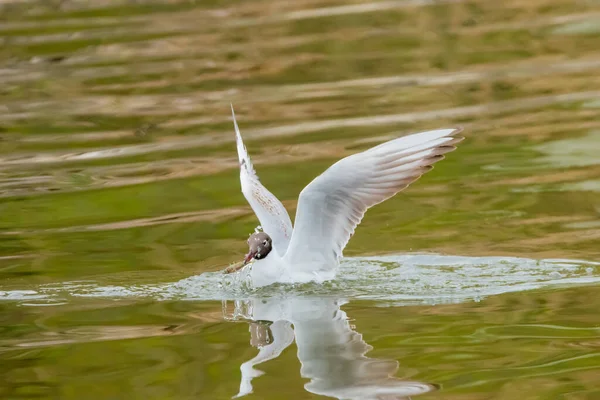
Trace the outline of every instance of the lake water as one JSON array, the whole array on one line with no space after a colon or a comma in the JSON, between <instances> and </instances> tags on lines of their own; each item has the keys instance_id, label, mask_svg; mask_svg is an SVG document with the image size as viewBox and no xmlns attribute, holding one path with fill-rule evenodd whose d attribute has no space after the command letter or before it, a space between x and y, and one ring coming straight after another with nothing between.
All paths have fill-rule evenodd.
<instances>
[{"instance_id":1,"label":"lake water","mask_svg":"<svg viewBox=\"0 0 600 400\"><path fill-rule=\"evenodd\" d=\"M520 399L600 399L600 3L596 1L375 1L305 0L291 1L12 1L0 1L0 399L227 399L237 395L250 399L438 399L449 400ZM239 277L219 272L245 255L247 236L258 224L240 191L230 103L234 103L240 127L262 182L283 201L293 218L299 191L336 160L389 139L428 129L462 126L467 139L436 168L404 192L369 211L346 250L338 279L323 285L274 286L253 290Z\"/></svg>"}]
</instances>

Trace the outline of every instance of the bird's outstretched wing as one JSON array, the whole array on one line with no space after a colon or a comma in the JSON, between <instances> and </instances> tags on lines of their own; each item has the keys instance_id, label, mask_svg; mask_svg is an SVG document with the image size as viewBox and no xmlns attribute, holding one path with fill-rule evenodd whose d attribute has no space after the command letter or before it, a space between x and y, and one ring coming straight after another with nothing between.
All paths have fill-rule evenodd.
<instances>
[{"instance_id":1,"label":"bird's outstretched wing","mask_svg":"<svg viewBox=\"0 0 600 400\"><path fill-rule=\"evenodd\" d=\"M286 257L303 272L312 273L334 268L342 252L367 209L389 198L402 190L432 168L432 164L442 159L444 154L454 150L454 145L464 138L456 136L461 129L443 129L414 134L387 142L363 152L346 157L333 165L304 188L299 196L294 229Z\"/></svg>"},{"instance_id":2,"label":"bird's outstretched wing","mask_svg":"<svg viewBox=\"0 0 600 400\"><path fill-rule=\"evenodd\" d=\"M261 184L245 147L235 118L235 114L232 106L232 114L236 135L236 142L240 165L240 177L242 192L259 220L263 230L271 237L274 248L280 256L284 255L288 247L292 233L292 225L290 217L282 203L270 192Z\"/></svg>"}]
</instances>

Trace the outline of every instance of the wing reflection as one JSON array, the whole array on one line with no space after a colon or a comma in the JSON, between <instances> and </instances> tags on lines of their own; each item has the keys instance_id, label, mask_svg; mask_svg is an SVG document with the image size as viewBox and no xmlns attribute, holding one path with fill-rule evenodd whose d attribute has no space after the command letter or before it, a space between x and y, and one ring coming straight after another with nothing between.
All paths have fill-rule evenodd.
<instances>
[{"instance_id":1,"label":"wing reflection","mask_svg":"<svg viewBox=\"0 0 600 400\"><path fill-rule=\"evenodd\" d=\"M340 309L343 301L331 298L294 297L283 299L254 299L235 302L234 317L250 319L251 344L259 349L259 353L252 359L240 365L242 376L238 398L252 392L252 379L264 373L253 368L258 364L278 357L295 339L297 347L297 355L301 364L300 375L311 380L305 386L306 391L316 394L341 399L374 399L396 400L409 399L409 396L425 393L437 389L434 385L419 382L403 380L393 377L398 368L398 362L393 360L376 359L365 356L372 348L362 339L362 335L352 329L345 312Z\"/></svg>"}]
</instances>

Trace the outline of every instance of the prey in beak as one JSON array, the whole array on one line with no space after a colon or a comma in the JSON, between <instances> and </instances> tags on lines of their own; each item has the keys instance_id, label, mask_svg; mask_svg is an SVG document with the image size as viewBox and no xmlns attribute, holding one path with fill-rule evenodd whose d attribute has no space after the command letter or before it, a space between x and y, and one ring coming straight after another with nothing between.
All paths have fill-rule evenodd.
<instances>
[{"instance_id":1,"label":"prey in beak","mask_svg":"<svg viewBox=\"0 0 600 400\"><path fill-rule=\"evenodd\" d=\"M251 251L247 253L243 261L243 263L242 265L244 266L253 260L256 255L257 255L257 251Z\"/></svg>"}]
</instances>

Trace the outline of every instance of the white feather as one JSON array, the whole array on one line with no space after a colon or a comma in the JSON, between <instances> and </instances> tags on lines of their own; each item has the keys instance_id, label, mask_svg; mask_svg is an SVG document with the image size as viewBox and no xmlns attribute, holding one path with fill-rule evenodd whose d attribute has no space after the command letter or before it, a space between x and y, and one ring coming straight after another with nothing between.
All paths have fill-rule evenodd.
<instances>
[{"instance_id":1,"label":"white feather","mask_svg":"<svg viewBox=\"0 0 600 400\"><path fill-rule=\"evenodd\" d=\"M240 177L242 192L259 220L263 230L271 237L275 251L281 256L286 252L292 233L292 225L290 217L282 203L260 183L243 142L235 117L233 106L231 106L232 114L236 135L236 141L238 154L240 165Z\"/></svg>"},{"instance_id":2,"label":"white feather","mask_svg":"<svg viewBox=\"0 0 600 400\"><path fill-rule=\"evenodd\" d=\"M432 164L442 159L444 154L455 149L453 145L463 139L455 136L460 130L452 129L444 129L415 134L390 141L363 152L346 157L333 165L304 188L299 197L295 225L289 247L283 259L302 272L327 272L336 267L344 249L357 226L361 221L367 209L391 197L406 187L432 168Z\"/></svg>"}]
</instances>

